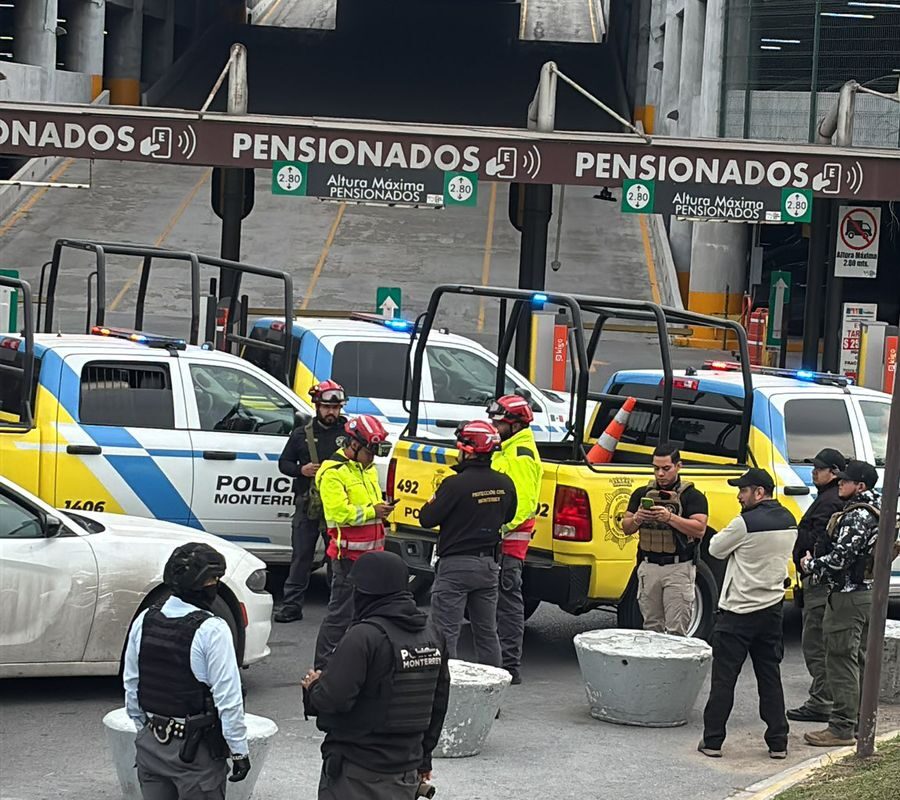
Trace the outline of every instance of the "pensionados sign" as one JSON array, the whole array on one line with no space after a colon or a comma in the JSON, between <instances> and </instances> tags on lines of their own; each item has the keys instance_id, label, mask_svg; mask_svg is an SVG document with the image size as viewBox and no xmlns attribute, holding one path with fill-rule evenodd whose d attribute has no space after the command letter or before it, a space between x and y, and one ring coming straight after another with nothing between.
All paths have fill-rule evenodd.
<instances>
[{"instance_id":1,"label":"pensionados sign","mask_svg":"<svg viewBox=\"0 0 900 800\"><path fill-rule=\"evenodd\" d=\"M7 155L67 157L231 167L272 168L274 161L286 161L325 166L414 171L463 172L487 181L620 187L625 180L656 181L657 187L686 185L811 190L815 196L876 200L900 200L900 151L863 148L851 150L817 145L751 142L735 140L686 140L658 137L649 144L631 134L540 132L517 129L429 125L334 119L227 115L168 110L130 109L69 105L0 103L0 153Z\"/></svg>"}]
</instances>

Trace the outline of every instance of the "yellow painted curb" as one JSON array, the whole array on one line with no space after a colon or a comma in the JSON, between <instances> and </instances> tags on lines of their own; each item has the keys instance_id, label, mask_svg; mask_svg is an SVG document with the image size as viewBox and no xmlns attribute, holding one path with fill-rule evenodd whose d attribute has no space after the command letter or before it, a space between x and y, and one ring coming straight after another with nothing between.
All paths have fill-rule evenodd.
<instances>
[{"instance_id":1,"label":"yellow painted curb","mask_svg":"<svg viewBox=\"0 0 900 800\"><path fill-rule=\"evenodd\" d=\"M728 796L728 800L771 800L779 794L803 781L815 771L823 767L836 763L853 754L856 749L855 745L833 749L819 756L814 757ZM900 729L895 729L876 737L876 744L900 736Z\"/></svg>"}]
</instances>

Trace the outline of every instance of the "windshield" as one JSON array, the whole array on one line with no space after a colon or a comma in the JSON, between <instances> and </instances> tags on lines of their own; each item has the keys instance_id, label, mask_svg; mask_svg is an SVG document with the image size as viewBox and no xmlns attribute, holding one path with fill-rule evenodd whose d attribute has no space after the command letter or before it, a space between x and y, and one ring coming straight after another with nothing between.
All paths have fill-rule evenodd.
<instances>
[{"instance_id":1,"label":"windshield","mask_svg":"<svg viewBox=\"0 0 900 800\"><path fill-rule=\"evenodd\" d=\"M884 467L886 462L888 431L888 424L890 409L890 403L886 402L861 400L860 405L871 443L876 467Z\"/></svg>"},{"instance_id":2,"label":"windshield","mask_svg":"<svg viewBox=\"0 0 900 800\"><path fill-rule=\"evenodd\" d=\"M437 346L429 346L426 351L431 375L435 402L462 405L486 406L494 396L496 375L496 366L481 356L463 349ZM517 386L507 374L504 393L513 394Z\"/></svg>"}]
</instances>

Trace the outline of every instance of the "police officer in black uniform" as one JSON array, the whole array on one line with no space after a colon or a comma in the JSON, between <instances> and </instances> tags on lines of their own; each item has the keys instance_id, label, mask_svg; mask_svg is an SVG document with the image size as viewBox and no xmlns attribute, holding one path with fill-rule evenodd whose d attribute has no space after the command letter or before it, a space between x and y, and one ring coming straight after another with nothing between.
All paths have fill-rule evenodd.
<instances>
[{"instance_id":1,"label":"police officer in black uniform","mask_svg":"<svg viewBox=\"0 0 900 800\"><path fill-rule=\"evenodd\" d=\"M490 422L473 421L461 425L456 432L460 461L452 468L456 474L448 477L440 484L435 495L420 510L419 523L426 528L440 526L437 547L438 561L431 599L432 621L445 638L450 657L456 657L457 644L467 608L469 616L477 662L501 667L501 654L496 613L499 591L501 527L515 518L517 503L515 484L508 476L492 469L491 456L500 446L500 435Z\"/></svg>"},{"instance_id":2,"label":"police officer in black uniform","mask_svg":"<svg viewBox=\"0 0 900 800\"><path fill-rule=\"evenodd\" d=\"M164 583L173 593L164 603L152 606L137 617L128 636L123 673L127 713L139 728L135 743L137 772L144 800L224 800L228 767L225 756L232 754L232 781L244 780L250 769L241 684L232 635L225 621L210 611L226 566L224 557L206 543L190 543L175 549L164 569Z\"/></svg>"},{"instance_id":3,"label":"police officer in black uniform","mask_svg":"<svg viewBox=\"0 0 900 800\"><path fill-rule=\"evenodd\" d=\"M321 502L316 491L314 477L321 463L332 456L338 448L337 440L344 435L344 425L347 420L341 413L347 398L342 386L334 381L326 380L312 387L309 391L317 415L304 424L296 427L289 438L279 459L279 470L294 479L295 509L292 526L292 557L289 574L285 582L282 607L274 614L274 622L285 623L303 620L302 606L308 585L317 541L325 534L325 522Z\"/></svg>"},{"instance_id":4,"label":"police officer in black uniform","mask_svg":"<svg viewBox=\"0 0 900 800\"><path fill-rule=\"evenodd\" d=\"M808 698L801 706L787 710L787 719L797 721L828 721L832 706L832 700L826 677L826 657L823 624L829 591L827 583L820 581L816 575L804 575L798 599L802 606L802 649L806 665L812 679ZM797 576L801 575L801 561L808 550L816 557L824 556L832 550L832 542L827 532L827 526L833 515L841 511L846 503L840 496L838 474L846 468L846 460L840 452L832 448L824 448L813 459L812 479L817 489L817 497L806 511L798 524L798 534L793 553Z\"/></svg>"},{"instance_id":5,"label":"police officer in black uniform","mask_svg":"<svg viewBox=\"0 0 900 800\"><path fill-rule=\"evenodd\" d=\"M381 551L365 553L356 562L348 577L354 588L354 620L322 671L310 670L303 680L305 713L317 716L318 727L326 733L322 746L323 762L318 793L319 800L413 800L421 782L431 780L431 750L436 746L446 713L450 680L446 651L441 636L431 629L408 589L408 569L397 554Z\"/></svg>"}]
</instances>

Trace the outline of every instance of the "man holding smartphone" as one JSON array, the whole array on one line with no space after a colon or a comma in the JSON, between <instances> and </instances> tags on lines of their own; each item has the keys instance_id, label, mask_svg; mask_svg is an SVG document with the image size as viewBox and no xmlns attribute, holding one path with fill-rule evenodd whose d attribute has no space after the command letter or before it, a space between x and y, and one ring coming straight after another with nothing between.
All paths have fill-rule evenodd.
<instances>
[{"instance_id":1,"label":"man holding smartphone","mask_svg":"<svg viewBox=\"0 0 900 800\"><path fill-rule=\"evenodd\" d=\"M653 452L654 481L633 491L622 525L625 536L639 534L637 577L639 607L644 620L644 629L676 635L687 635L693 611L695 567L699 543L705 534L708 520L708 503L706 497L689 482L681 482L679 475L682 466L679 449L674 444L660 444Z\"/></svg>"}]
</instances>

